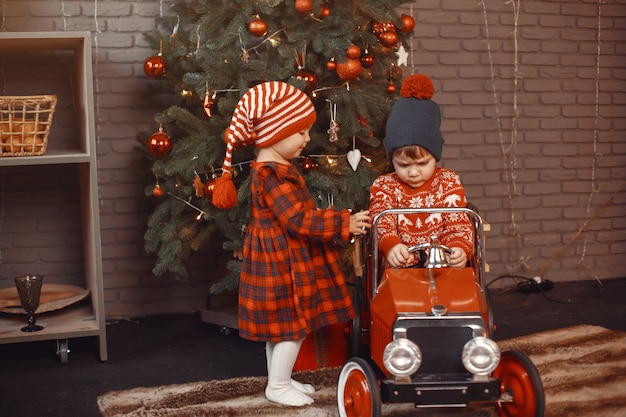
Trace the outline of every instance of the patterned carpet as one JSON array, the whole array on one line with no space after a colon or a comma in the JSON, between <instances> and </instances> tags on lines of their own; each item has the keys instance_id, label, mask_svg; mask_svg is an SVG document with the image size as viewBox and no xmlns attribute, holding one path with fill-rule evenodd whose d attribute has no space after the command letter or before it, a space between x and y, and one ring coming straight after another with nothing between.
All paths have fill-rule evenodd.
<instances>
[{"instance_id":1,"label":"patterned carpet","mask_svg":"<svg viewBox=\"0 0 626 417\"><path fill-rule=\"evenodd\" d=\"M546 395L546 417L622 417L626 414L626 333L606 329L602 327L585 325L544 332L499 342L501 350L518 350L527 353L539 371ZM312 384L319 389L313 396L315 402L312 406L300 408L285 407L268 402L263 395L266 379L261 377L239 378L221 381L195 382L184 384L110 392L99 397L98 404L102 417L247 417L254 415L269 417L337 417L336 386L339 369L324 369L319 371L305 372L294 375L298 380ZM485 417L498 416L491 407L448 410L428 411L428 417ZM421 410L416 410L410 405L385 405L382 413L384 417L404 417L426 415Z\"/></svg>"}]
</instances>

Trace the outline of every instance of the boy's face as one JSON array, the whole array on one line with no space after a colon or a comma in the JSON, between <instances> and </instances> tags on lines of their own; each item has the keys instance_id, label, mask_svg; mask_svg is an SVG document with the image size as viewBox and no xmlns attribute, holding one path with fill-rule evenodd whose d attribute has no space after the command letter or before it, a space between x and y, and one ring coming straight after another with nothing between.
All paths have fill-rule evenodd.
<instances>
[{"instance_id":1,"label":"boy's face","mask_svg":"<svg viewBox=\"0 0 626 417\"><path fill-rule=\"evenodd\" d=\"M436 168L436 160L433 155L426 151L423 155L416 158L411 158L402 153L395 152L392 158L392 162L399 179L413 189L419 188L431 178Z\"/></svg>"}]
</instances>

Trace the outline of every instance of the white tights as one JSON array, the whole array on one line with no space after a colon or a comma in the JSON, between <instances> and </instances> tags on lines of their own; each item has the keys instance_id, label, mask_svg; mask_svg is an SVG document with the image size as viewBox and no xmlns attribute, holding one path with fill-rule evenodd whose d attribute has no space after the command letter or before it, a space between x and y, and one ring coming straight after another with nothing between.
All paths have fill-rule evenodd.
<instances>
[{"instance_id":1,"label":"white tights","mask_svg":"<svg viewBox=\"0 0 626 417\"><path fill-rule=\"evenodd\" d=\"M313 399L307 394L311 394L316 391L313 386L309 384L303 384L290 378L300 349L303 339L298 341L266 342L266 351L268 371L268 384L265 391L266 398L270 401L285 405L294 406L301 406L313 404Z\"/></svg>"}]
</instances>

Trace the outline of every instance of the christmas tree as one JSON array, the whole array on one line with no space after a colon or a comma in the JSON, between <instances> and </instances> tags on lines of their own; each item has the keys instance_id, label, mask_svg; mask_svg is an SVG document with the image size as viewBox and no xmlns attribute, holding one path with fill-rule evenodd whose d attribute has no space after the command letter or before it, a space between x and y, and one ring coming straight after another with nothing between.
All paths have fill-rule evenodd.
<instances>
[{"instance_id":1,"label":"christmas tree","mask_svg":"<svg viewBox=\"0 0 626 417\"><path fill-rule=\"evenodd\" d=\"M233 162L234 177L238 192L238 206L227 210L217 208L211 204L214 181L220 176L225 150L223 135L238 100L249 88L262 81L283 80L306 92L314 102L318 116L311 132L311 141L296 164L303 173L312 196L320 207L334 206L356 210L368 207L369 185L387 166L381 143L386 119L403 75L397 64L399 48L408 48L406 41L415 24L413 17L398 13L399 6L409 2L398 0L212 0L173 0L169 16L158 18L156 30L144 34L156 52L144 62L144 72L172 102L154 117L158 127L154 133L143 132L138 135L142 151L151 165L151 175L145 189L150 209L145 236L145 250L158 256L152 273L158 276L168 271L184 279L189 275L184 262L192 251L198 251L215 239L222 239L224 249L236 252L241 249L249 214L248 171L255 152L253 147L236 151ZM212 287L214 293L237 288L239 263L236 259L227 264L230 273Z\"/></svg>"}]
</instances>

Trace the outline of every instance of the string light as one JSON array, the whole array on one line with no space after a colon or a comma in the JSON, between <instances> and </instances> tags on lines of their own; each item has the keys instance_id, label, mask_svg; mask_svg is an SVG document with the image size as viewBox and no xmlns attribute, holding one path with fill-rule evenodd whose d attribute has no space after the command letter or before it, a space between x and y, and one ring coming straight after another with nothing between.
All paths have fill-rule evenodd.
<instances>
[{"instance_id":1,"label":"string light","mask_svg":"<svg viewBox=\"0 0 626 417\"><path fill-rule=\"evenodd\" d=\"M598 0L598 5L597 12L598 16L597 33L596 75L595 84L595 113L593 137L593 148L591 172L590 185L590 192L587 203L585 221L583 225L587 224L591 217L591 206L593 197L596 190L595 180L596 178L597 150L598 132L598 122L600 118L599 111L599 92L600 70L601 46L601 34L602 30L601 9L602 0ZM588 236L585 234L581 256L579 264L583 263L586 255L588 240Z\"/></svg>"},{"instance_id":2,"label":"string light","mask_svg":"<svg viewBox=\"0 0 626 417\"><path fill-rule=\"evenodd\" d=\"M522 255L522 241L518 226L516 222L516 211L515 202L513 197L517 191L516 174L516 169L517 165L516 154L517 133L516 124L518 108L517 107L517 101L518 83L520 78L518 58L519 54L518 43L518 28L520 0L512 0L506 3L513 5L514 21L513 41L514 45L514 78L513 101L513 111L510 142L507 148L505 144L501 115L499 109L499 103L495 80L496 80L487 13L485 1L481 0L485 29L485 34L487 41L487 51L489 60L490 74L492 82L492 90L495 109L497 126L502 155L504 160L506 179L506 193L509 204L510 215L510 221L509 228L512 232L512 235L516 240L518 254L518 261L517 265L507 265L510 274L519 268L527 267L527 262L530 257Z\"/></svg>"}]
</instances>

